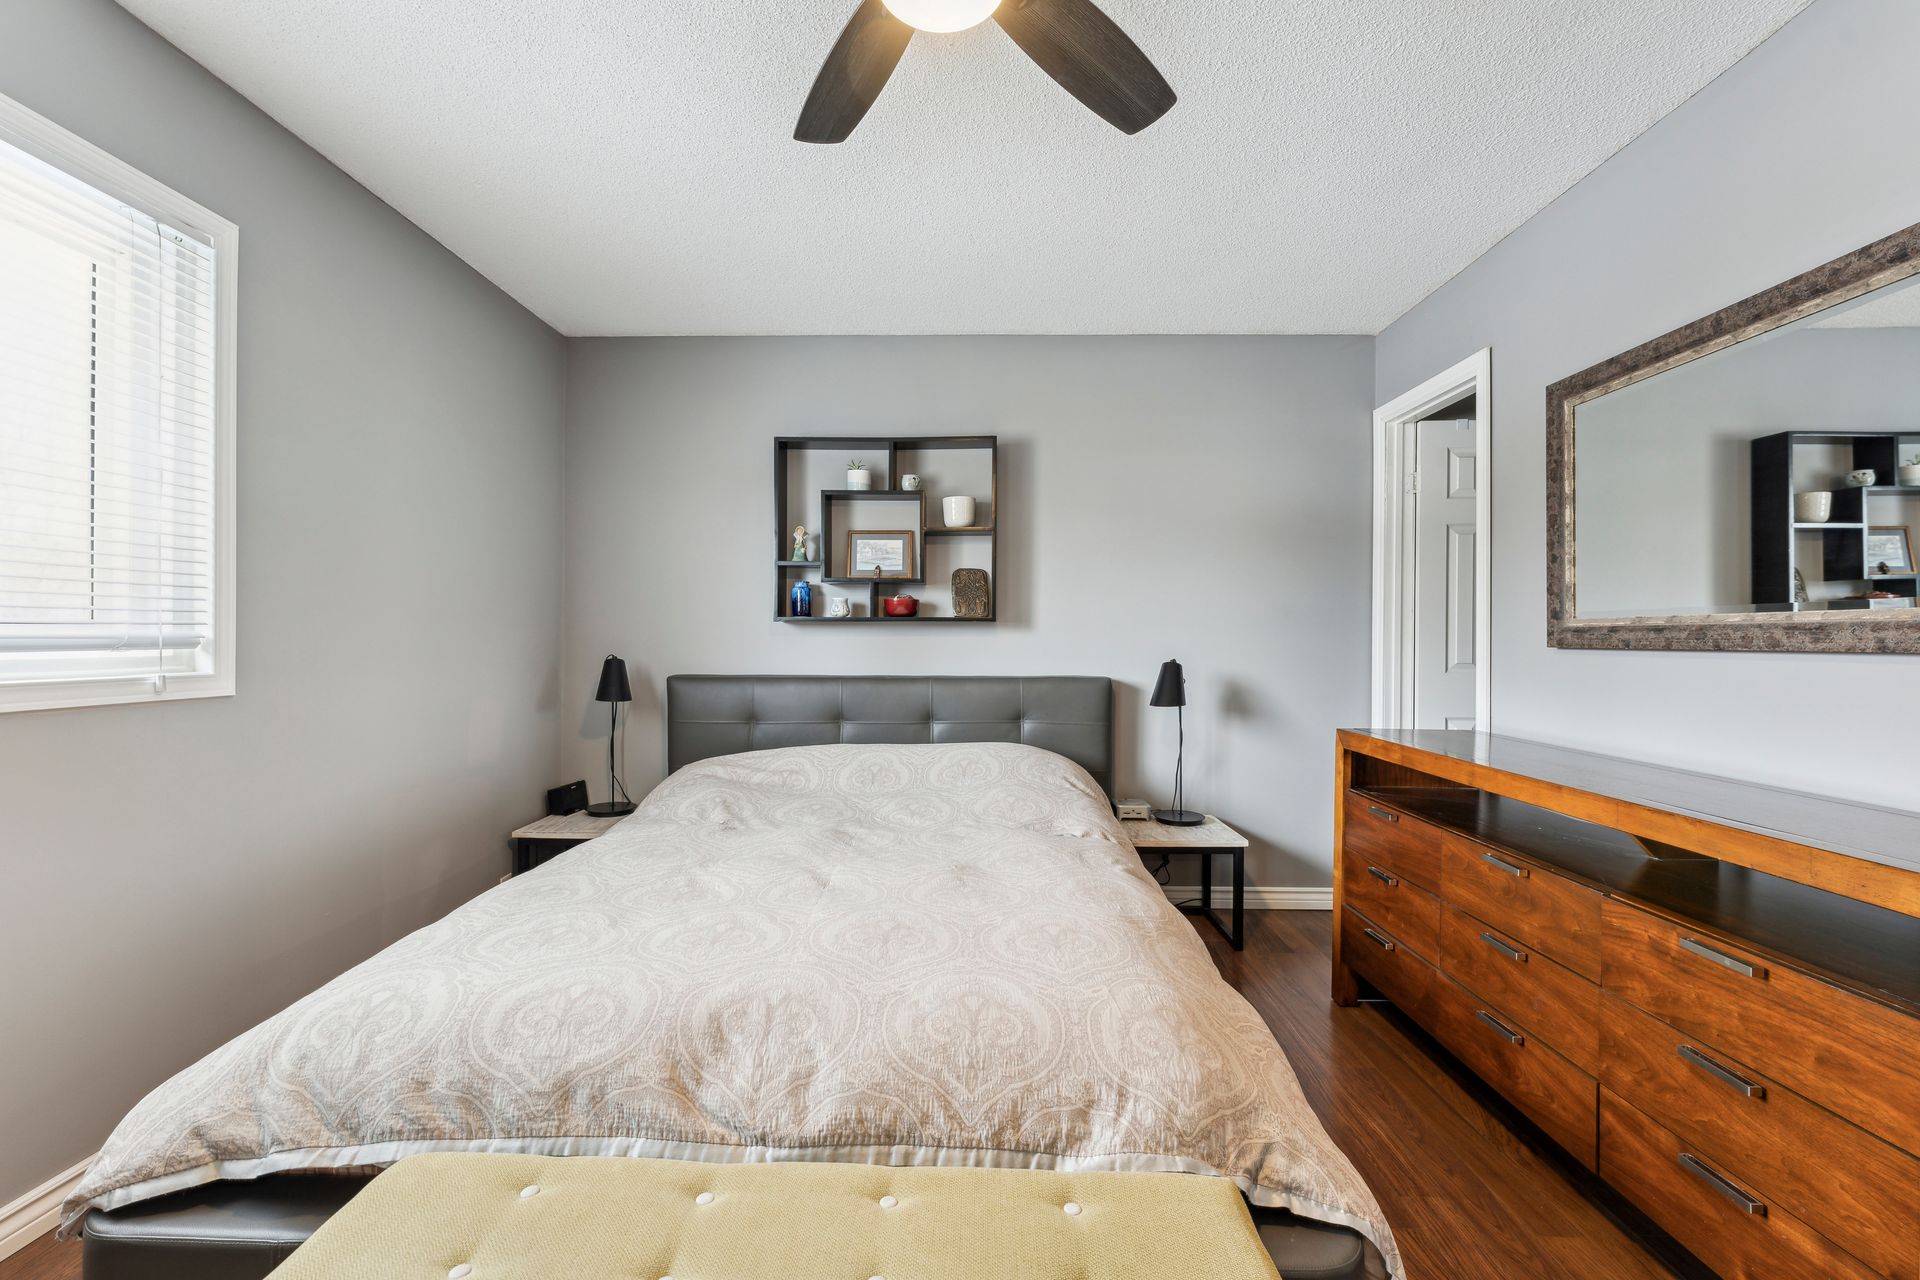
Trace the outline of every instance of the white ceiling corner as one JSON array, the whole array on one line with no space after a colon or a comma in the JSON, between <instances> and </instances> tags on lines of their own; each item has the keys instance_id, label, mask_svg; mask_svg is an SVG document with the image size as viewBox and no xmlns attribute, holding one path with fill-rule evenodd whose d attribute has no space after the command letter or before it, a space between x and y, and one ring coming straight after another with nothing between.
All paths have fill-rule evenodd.
<instances>
[{"instance_id":1,"label":"white ceiling corner","mask_svg":"<svg viewBox=\"0 0 1920 1280\"><path fill-rule=\"evenodd\" d=\"M1809 0L1212 0L1103 0L1182 96L1168 117L1129 139L1058 90L992 23L954 36L917 35L877 106L848 143L826 148L791 141L796 112L855 0L723 4L684 0L118 0L124 7L211 70L566 335L930 333L1375 333L1769 36Z\"/></svg>"},{"instance_id":2,"label":"white ceiling corner","mask_svg":"<svg viewBox=\"0 0 1920 1280\"><path fill-rule=\"evenodd\" d=\"M1805 327L1828 329L1868 328L1873 329L1920 329L1920 281L1906 279L1882 287L1851 301L1814 316L1804 322Z\"/></svg>"}]
</instances>

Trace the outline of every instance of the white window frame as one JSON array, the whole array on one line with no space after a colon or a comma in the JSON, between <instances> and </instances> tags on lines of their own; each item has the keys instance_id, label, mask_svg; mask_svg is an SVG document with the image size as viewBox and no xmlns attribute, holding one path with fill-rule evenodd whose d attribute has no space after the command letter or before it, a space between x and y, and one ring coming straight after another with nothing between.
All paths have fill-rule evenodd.
<instances>
[{"instance_id":1,"label":"white window frame","mask_svg":"<svg viewBox=\"0 0 1920 1280\"><path fill-rule=\"evenodd\" d=\"M205 673L150 674L0 682L0 713L231 696L236 692L237 328L239 228L229 221L19 103L0 94L0 139L167 224L206 238L215 249L214 564L212 671Z\"/></svg>"}]
</instances>

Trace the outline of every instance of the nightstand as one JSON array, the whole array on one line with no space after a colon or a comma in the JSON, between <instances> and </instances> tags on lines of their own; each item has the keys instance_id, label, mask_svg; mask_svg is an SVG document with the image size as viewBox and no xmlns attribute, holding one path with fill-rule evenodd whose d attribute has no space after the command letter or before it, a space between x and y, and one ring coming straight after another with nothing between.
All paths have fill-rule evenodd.
<instances>
[{"instance_id":1,"label":"nightstand","mask_svg":"<svg viewBox=\"0 0 1920 1280\"><path fill-rule=\"evenodd\" d=\"M626 816L593 816L583 812L563 815L551 815L515 830L511 835L513 858L512 874L519 875L562 852L606 833Z\"/></svg>"},{"instance_id":2,"label":"nightstand","mask_svg":"<svg viewBox=\"0 0 1920 1280\"><path fill-rule=\"evenodd\" d=\"M1213 815L1207 815L1205 822L1197 826L1170 826L1153 821L1125 821L1121 824L1138 851L1166 854L1194 853L1200 855L1201 895L1199 903L1181 907L1186 913L1204 915L1236 950L1245 950L1245 882L1244 859L1249 840ZM1232 856L1232 894L1231 923L1225 922L1212 906L1213 860L1216 855Z\"/></svg>"}]
</instances>

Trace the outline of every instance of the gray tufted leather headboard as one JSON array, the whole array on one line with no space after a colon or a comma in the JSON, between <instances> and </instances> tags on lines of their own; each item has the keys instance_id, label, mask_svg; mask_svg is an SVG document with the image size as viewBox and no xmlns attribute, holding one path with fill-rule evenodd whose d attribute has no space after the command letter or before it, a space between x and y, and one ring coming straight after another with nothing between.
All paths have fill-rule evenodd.
<instances>
[{"instance_id":1,"label":"gray tufted leather headboard","mask_svg":"<svg viewBox=\"0 0 1920 1280\"><path fill-rule=\"evenodd\" d=\"M1081 765L1110 796L1112 764L1112 691L1110 679L1095 677L873 677L676 675L667 680L669 771L711 756L786 746L844 743L1019 742L1053 751Z\"/></svg>"}]
</instances>

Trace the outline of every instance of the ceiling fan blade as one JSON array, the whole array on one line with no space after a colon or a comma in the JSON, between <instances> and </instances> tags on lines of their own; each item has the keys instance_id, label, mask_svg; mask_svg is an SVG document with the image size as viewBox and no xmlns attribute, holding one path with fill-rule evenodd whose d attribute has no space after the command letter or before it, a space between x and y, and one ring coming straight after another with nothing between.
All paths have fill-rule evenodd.
<instances>
[{"instance_id":1,"label":"ceiling fan blade","mask_svg":"<svg viewBox=\"0 0 1920 1280\"><path fill-rule=\"evenodd\" d=\"M1175 92L1136 44L1090 0L1004 0L994 18L1022 50L1068 92L1123 133L1136 134L1164 115L1178 101Z\"/></svg>"},{"instance_id":2,"label":"ceiling fan blade","mask_svg":"<svg viewBox=\"0 0 1920 1280\"><path fill-rule=\"evenodd\" d=\"M802 110L794 136L799 142L838 143L850 136L879 95L911 39L914 29L892 15L881 0L863 0L825 61Z\"/></svg>"}]
</instances>

